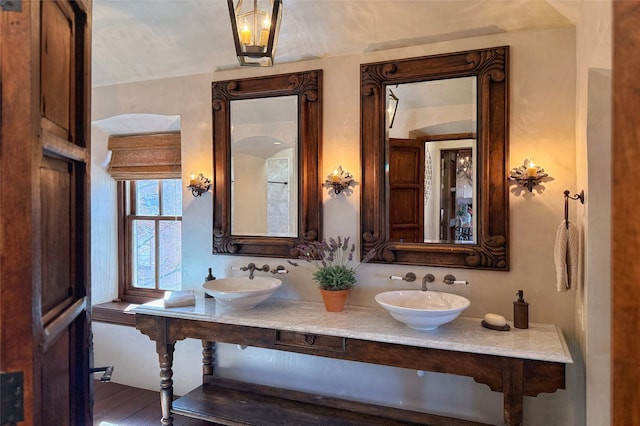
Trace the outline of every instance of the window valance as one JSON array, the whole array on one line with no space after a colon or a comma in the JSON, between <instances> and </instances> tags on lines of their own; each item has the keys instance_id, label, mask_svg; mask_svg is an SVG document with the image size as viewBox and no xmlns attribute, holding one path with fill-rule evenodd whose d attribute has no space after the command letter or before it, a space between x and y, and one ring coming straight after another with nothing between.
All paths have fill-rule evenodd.
<instances>
[{"instance_id":1,"label":"window valance","mask_svg":"<svg viewBox=\"0 0 640 426\"><path fill-rule=\"evenodd\" d=\"M180 132L122 135L113 135L109 137L108 148L112 153L108 171L115 180L171 179L181 178L181 139Z\"/></svg>"}]
</instances>

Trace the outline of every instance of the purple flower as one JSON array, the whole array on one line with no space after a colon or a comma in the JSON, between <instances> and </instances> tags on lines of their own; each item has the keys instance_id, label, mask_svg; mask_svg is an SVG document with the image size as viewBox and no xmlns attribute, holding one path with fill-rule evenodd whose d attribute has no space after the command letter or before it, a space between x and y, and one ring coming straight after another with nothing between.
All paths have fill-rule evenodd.
<instances>
[{"instance_id":1,"label":"purple flower","mask_svg":"<svg viewBox=\"0 0 640 426\"><path fill-rule=\"evenodd\" d=\"M370 260L375 256L375 249L370 250L358 265L352 266L351 263L354 259L356 248L356 244L351 242L351 237L344 237L339 236L335 237L330 237L321 241L310 241L296 246L298 257L307 261L320 270L333 267L342 267L355 272L361 264L365 263Z\"/></svg>"}]
</instances>

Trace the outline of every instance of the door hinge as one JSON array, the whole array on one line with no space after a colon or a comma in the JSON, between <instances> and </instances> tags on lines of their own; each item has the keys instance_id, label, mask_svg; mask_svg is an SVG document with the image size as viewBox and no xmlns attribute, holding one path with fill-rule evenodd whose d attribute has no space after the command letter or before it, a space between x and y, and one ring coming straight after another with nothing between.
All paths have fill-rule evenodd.
<instances>
[{"instance_id":1,"label":"door hinge","mask_svg":"<svg viewBox=\"0 0 640 426\"><path fill-rule=\"evenodd\" d=\"M21 12L22 8L21 9L22 1L23 0L0 0L0 7L4 9L6 11Z\"/></svg>"},{"instance_id":2,"label":"door hinge","mask_svg":"<svg viewBox=\"0 0 640 426\"><path fill-rule=\"evenodd\" d=\"M23 397L23 372L2 372L0 375L0 425L14 424L24 420Z\"/></svg>"}]
</instances>

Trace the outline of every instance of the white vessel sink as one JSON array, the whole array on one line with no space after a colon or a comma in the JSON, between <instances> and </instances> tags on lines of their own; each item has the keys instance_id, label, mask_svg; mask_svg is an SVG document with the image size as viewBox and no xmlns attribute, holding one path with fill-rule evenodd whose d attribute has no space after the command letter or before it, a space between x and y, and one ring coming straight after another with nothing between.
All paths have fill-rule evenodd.
<instances>
[{"instance_id":1,"label":"white vessel sink","mask_svg":"<svg viewBox=\"0 0 640 426\"><path fill-rule=\"evenodd\" d=\"M432 330L443 324L450 322L459 316L462 311L470 306L470 301L464 297L448 293L433 291L409 290L382 292L375 296L375 301L388 311L397 320L416 330Z\"/></svg>"},{"instance_id":2,"label":"white vessel sink","mask_svg":"<svg viewBox=\"0 0 640 426\"><path fill-rule=\"evenodd\" d=\"M255 276L252 280L247 277L230 277L209 281L203 284L203 288L206 293L214 297L216 301L234 310L250 310L260 303L266 300L282 285L282 281L276 278Z\"/></svg>"}]
</instances>

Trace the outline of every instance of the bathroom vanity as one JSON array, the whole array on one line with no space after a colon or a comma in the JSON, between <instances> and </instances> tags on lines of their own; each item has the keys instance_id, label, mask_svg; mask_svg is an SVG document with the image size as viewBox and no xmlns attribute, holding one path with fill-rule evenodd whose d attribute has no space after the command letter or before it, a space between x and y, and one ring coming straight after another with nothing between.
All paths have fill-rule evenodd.
<instances>
[{"instance_id":1,"label":"bathroom vanity","mask_svg":"<svg viewBox=\"0 0 640 426\"><path fill-rule=\"evenodd\" d=\"M480 320L461 317L431 332L418 332L393 319L382 308L349 306L342 313L327 313L321 303L271 299L249 311L230 311L209 298L197 297L195 306L165 309L161 299L135 308L137 328L156 343L160 366L160 391L163 425L173 425L172 412L221 424L293 424L300 425L339 424L343 425L406 424L474 425L481 423L329 397L224 379L215 375L215 341L375 364L473 377L476 381L504 394L504 422L508 425L521 425L523 417L523 396L535 396L543 392L551 393L565 388L565 365L573 362L561 331L555 325L531 324L529 329L501 332L481 328ZM186 338L195 338L203 341L203 385L173 402L172 363L175 343Z\"/></svg>"}]
</instances>

